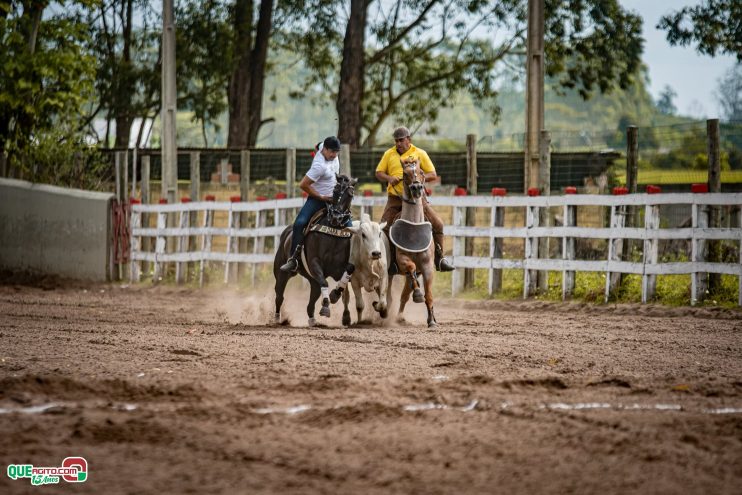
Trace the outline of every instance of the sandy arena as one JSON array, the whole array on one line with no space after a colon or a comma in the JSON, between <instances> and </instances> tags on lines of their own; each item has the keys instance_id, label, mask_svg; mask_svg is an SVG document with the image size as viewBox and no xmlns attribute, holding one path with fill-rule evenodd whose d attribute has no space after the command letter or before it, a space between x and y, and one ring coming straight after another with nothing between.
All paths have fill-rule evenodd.
<instances>
[{"instance_id":1,"label":"sandy arena","mask_svg":"<svg viewBox=\"0 0 742 495\"><path fill-rule=\"evenodd\" d=\"M28 286L7 282L0 287L0 493L258 493L448 494L453 493L690 493L739 494L742 489L742 313L737 311L647 306L590 306L533 302L439 301L436 305L439 329L426 329L424 305L410 305L406 327L376 322L342 329L338 303L326 328L306 328L306 296L295 283L287 298L289 326L271 325L272 293L256 296L233 290L206 290L71 283ZM29 479L10 480L5 471L9 463L56 467L68 456L83 456L89 463L87 482L73 485L62 480L56 488L33 487Z\"/></svg>"}]
</instances>

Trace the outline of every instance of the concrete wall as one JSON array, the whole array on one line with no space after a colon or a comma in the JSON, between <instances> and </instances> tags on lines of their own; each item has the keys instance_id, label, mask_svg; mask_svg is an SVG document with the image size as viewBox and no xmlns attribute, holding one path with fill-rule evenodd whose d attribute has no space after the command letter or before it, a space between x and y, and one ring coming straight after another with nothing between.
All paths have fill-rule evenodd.
<instances>
[{"instance_id":1,"label":"concrete wall","mask_svg":"<svg viewBox=\"0 0 742 495\"><path fill-rule=\"evenodd\" d=\"M14 270L25 270L79 279L102 281L109 279L110 235L110 208L114 194L93 192L32 183L18 180L0 178L0 268Z\"/></svg>"}]
</instances>

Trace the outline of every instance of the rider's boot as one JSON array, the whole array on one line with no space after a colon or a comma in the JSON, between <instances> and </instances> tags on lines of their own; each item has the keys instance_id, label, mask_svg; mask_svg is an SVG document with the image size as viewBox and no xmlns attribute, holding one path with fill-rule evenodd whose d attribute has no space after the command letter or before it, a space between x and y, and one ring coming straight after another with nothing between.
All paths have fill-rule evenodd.
<instances>
[{"instance_id":1,"label":"rider's boot","mask_svg":"<svg viewBox=\"0 0 742 495\"><path fill-rule=\"evenodd\" d=\"M294 273L297 271L299 264L299 260L301 253L302 248L302 244L299 244L295 250L293 255L280 268L280 270L285 272Z\"/></svg>"},{"instance_id":2,"label":"rider's boot","mask_svg":"<svg viewBox=\"0 0 742 495\"><path fill-rule=\"evenodd\" d=\"M435 248L435 266L437 271L445 272L452 271L456 268L443 256L443 251L441 245L436 243Z\"/></svg>"}]
</instances>

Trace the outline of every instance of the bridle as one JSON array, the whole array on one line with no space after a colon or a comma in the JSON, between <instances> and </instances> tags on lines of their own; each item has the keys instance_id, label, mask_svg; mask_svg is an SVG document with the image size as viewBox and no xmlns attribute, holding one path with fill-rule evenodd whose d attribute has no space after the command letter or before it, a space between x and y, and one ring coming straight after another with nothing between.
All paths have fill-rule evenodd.
<instances>
[{"instance_id":1,"label":"bridle","mask_svg":"<svg viewBox=\"0 0 742 495\"><path fill-rule=\"evenodd\" d=\"M425 176L418 167L418 163L417 159L412 161L402 162L403 168L403 181L404 187L402 200L409 204L417 204L411 192L411 186L416 185L420 187L422 192L420 198L424 197L426 193L424 188ZM408 184L408 177L407 170L412 170L412 181Z\"/></svg>"},{"instance_id":2,"label":"bridle","mask_svg":"<svg viewBox=\"0 0 742 495\"><path fill-rule=\"evenodd\" d=\"M338 228L342 228L351 216L350 208L354 194L354 181L345 175L338 175L337 182L333 191L333 202L327 205L327 216L329 224L333 227Z\"/></svg>"}]
</instances>

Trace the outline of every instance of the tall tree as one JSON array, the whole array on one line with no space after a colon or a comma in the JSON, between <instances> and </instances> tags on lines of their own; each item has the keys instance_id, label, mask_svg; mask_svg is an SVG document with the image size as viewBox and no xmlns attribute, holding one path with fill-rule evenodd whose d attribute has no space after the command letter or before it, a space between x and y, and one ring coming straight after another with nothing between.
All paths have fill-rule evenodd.
<instances>
[{"instance_id":1,"label":"tall tree","mask_svg":"<svg viewBox=\"0 0 742 495\"><path fill-rule=\"evenodd\" d=\"M367 0L366 11L365 43L359 43L358 24L362 22L363 2L351 2L347 23L335 23L345 27L345 37L327 36L322 40L297 36L304 60L312 70L313 76L307 80L304 89L316 84L316 79L323 79L328 88L336 88L337 109L348 114L353 110L349 102L362 101L361 109L353 115L338 115L340 122L339 134L350 141L360 134L353 123L355 118L361 121L366 135L363 145L373 145L382 126L393 120L414 127L435 121L440 109L454 105L459 92L466 91L482 106L491 103L496 95L497 68L513 63L524 54L527 0L468 1L448 0L398 0L391 2ZM623 10L617 0L546 0L547 54L547 75L559 76L563 87L575 88L586 98L597 89L606 93L616 85L624 87L630 84L638 69L642 47L640 18ZM334 57L323 59L316 56L320 52L340 53L340 48L331 44L338 38L343 39L341 76L326 73ZM321 10L344 3L329 0L311 3L318 13L312 16L317 19ZM364 72L363 84L349 84L350 69L357 71L362 65ZM490 104L491 115L496 119L498 107Z\"/></svg>"},{"instance_id":2,"label":"tall tree","mask_svg":"<svg viewBox=\"0 0 742 495\"><path fill-rule=\"evenodd\" d=\"M737 63L726 72L719 80L716 92L716 96L722 110L722 116L731 121L742 122L742 63Z\"/></svg>"},{"instance_id":3,"label":"tall tree","mask_svg":"<svg viewBox=\"0 0 742 495\"><path fill-rule=\"evenodd\" d=\"M257 22L254 23L253 0L235 0L233 15L233 50L232 70L228 90L229 114L229 126L227 143L229 147L244 148L255 145L260 127L264 122L262 118L262 104L268 47L272 28L273 0L261 0Z\"/></svg>"},{"instance_id":4,"label":"tall tree","mask_svg":"<svg viewBox=\"0 0 742 495\"><path fill-rule=\"evenodd\" d=\"M91 120L101 112L105 112L108 123L105 142L108 147L110 122L115 122L115 132L114 147L128 147L132 124L137 117L145 119L154 115L159 107L160 79L159 36L159 13L153 10L146 0L103 0L96 3L98 9L91 9L88 15L88 21L91 26L93 35L90 49L98 61L96 86L98 93L99 105L90 116Z\"/></svg>"},{"instance_id":5,"label":"tall tree","mask_svg":"<svg viewBox=\"0 0 742 495\"><path fill-rule=\"evenodd\" d=\"M25 0L25 1L0 2L0 67L0 162L7 162L16 170L28 167L31 163L27 158L31 148L43 140L48 133L54 131L57 140L80 140L76 124L83 105L91 96L94 62L82 47L88 35L86 27L78 15L79 8L90 7L91 1L50 2Z\"/></svg>"},{"instance_id":6,"label":"tall tree","mask_svg":"<svg viewBox=\"0 0 742 495\"><path fill-rule=\"evenodd\" d=\"M350 13L345 34L338 92L336 104L339 122L338 127L338 136L341 142L349 144L353 150L361 144L361 134L363 122L362 104L364 93L365 43L366 19L369 0L350 0Z\"/></svg>"},{"instance_id":7,"label":"tall tree","mask_svg":"<svg viewBox=\"0 0 742 495\"><path fill-rule=\"evenodd\" d=\"M662 17L656 28L665 30L668 42L672 45L679 45L684 46L695 45L698 52L714 57L718 53L727 54L736 56L738 61L742 62L742 3L738 0L705 0L699 5L685 7Z\"/></svg>"}]
</instances>

